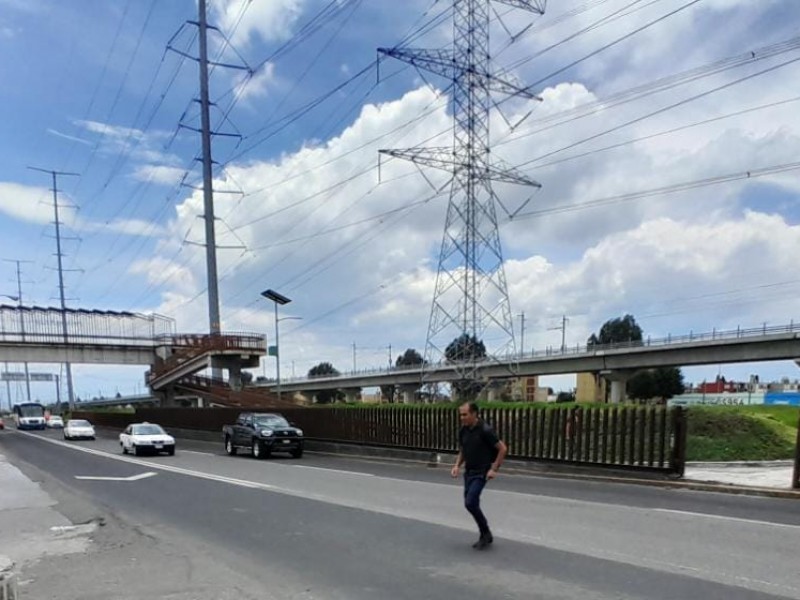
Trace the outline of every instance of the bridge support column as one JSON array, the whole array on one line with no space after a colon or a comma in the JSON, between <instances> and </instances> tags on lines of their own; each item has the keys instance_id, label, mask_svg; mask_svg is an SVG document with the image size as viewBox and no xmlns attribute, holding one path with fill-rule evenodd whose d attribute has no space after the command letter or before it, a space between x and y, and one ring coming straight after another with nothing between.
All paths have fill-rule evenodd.
<instances>
[{"instance_id":1,"label":"bridge support column","mask_svg":"<svg viewBox=\"0 0 800 600\"><path fill-rule=\"evenodd\" d=\"M346 388L342 390L345 395L345 401L347 404L356 403L360 400L361 387L355 388Z\"/></svg>"},{"instance_id":2,"label":"bridge support column","mask_svg":"<svg viewBox=\"0 0 800 600\"><path fill-rule=\"evenodd\" d=\"M161 401L159 403L160 407L165 408L175 407L178 406L176 398L176 393L173 387L171 385L165 389L152 393Z\"/></svg>"},{"instance_id":3,"label":"bridge support column","mask_svg":"<svg viewBox=\"0 0 800 600\"><path fill-rule=\"evenodd\" d=\"M602 371L601 375L611 383L609 398L609 403L620 403L625 401L627 397L626 392L626 386L627 382L637 371L629 369L625 370Z\"/></svg>"},{"instance_id":4,"label":"bridge support column","mask_svg":"<svg viewBox=\"0 0 800 600\"><path fill-rule=\"evenodd\" d=\"M405 404L409 404L414 403L415 399L415 394L418 388L418 386L414 384L405 384L398 386L399 391L402 403Z\"/></svg>"}]
</instances>

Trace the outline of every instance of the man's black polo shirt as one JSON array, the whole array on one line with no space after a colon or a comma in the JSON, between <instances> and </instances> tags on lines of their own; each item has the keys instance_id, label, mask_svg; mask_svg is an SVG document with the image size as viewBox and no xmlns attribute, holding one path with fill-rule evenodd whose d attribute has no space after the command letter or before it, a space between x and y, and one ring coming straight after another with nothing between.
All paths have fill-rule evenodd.
<instances>
[{"instance_id":1,"label":"man's black polo shirt","mask_svg":"<svg viewBox=\"0 0 800 600\"><path fill-rule=\"evenodd\" d=\"M488 471L496 457L497 453L496 446L500 440L490 425L480 419L473 428L462 426L459 432L459 441L465 463L466 471Z\"/></svg>"}]
</instances>

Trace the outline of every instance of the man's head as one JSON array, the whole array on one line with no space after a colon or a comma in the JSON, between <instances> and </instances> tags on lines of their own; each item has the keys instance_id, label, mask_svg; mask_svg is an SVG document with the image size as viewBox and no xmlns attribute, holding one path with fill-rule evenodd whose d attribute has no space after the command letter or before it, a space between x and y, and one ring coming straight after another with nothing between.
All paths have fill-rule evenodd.
<instances>
[{"instance_id":1,"label":"man's head","mask_svg":"<svg viewBox=\"0 0 800 600\"><path fill-rule=\"evenodd\" d=\"M459 408L459 416L461 424L468 427L474 426L478 420L478 405L474 402L464 402Z\"/></svg>"}]
</instances>

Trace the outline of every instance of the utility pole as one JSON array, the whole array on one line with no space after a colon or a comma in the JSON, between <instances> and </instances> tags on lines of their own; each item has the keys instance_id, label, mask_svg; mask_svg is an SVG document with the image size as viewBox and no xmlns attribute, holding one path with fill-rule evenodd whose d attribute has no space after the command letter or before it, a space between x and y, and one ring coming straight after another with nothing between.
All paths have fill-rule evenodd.
<instances>
[{"instance_id":1,"label":"utility pole","mask_svg":"<svg viewBox=\"0 0 800 600\"><path fill-rule=\"evenodd\" d=\"M565 343L565 338L566 326L569 321L569 319L564 315L561 320L561 324L559 326L548 328L548 330L560 330L562 334L561 338L561 349L562 353L566 348Z\"/></svg>"},{"instance_id":2,"label":"utility pole","mask_svg":"<svg viewBox=\"0 0 800 600\"><path fill-rule=\"evenodd\" d=\"M23 301L20 264L23 262L29 263L33 261L7 260L9 262L14 262L16 265L16 270L18 294L17 295L20 312L20 330L23 344L25 341L25 327L24 320ZM24 361L24 368L26 387L26 394L27 402L31 402L29 367L28 362Z\"/></svg>"},{"instance_id":3,"label":"utility pole","mask_svg":"<svg viewBox=\"0 0 800 600\"><path fill-rule=\"evenodd\" d=\"M209 332L213 335L221 333L221 323L216 250L215 221L213 179L213 164L211 148L212 135L223 136L241 137L240 135L212 131L210 121L209 76L209 64L221 67L246 70L251 76L253 72L250 67L208 61L208 29L219 30L207 22L207 0L198 0L198 21L187 21L198 28L199 56L195 57L168 44L167 49L197 62L199 66L200 84L200 96L197 101L200 105L201 126L199 130L180 123L179 126L201 133L204 214L207 273ZM221 378L221 369L213 366L211 375L215 378Z\"/></svg>"},{"instance_id":4,"label":"utility pole","mask_svg":"<svg viewBox=\"0 0 800 600\"><path fill-rule=\"evenodd\" d=\"M354 373L357 369L356 348L356 344L354 341L352 345L353 351L353 371Z\"/></svg>"},{"instance_id":5,"label":"utility pole","mask_svg":"<svg viewBox=\"0 0 800 600\"><path fill-rule=\"evenodd\" d=\"M60 414L61 407L60 386L60 379L58 374L54 374L55 385L56 397L56 412Z\"/></svg>"},{"instance_id":6,"label":"utility pole","mask_svg":"<svg viewBox=\"0 0 800 600\"><path fill-rule=\"evenodd\" d=\"M392 362L392 346L390 343L388 347L388 351L389 367L391 368L393 363Z\"/></svg>"},{"instance_id":7,"label":"utility pole","mask_svg":"<svg viewBox=\"0 0 800 600\"><path fill-rule=\"evenodd\" d=\"M521 328L520 345L522 354L524 355L525 351L524 336L525 338L525 312L520 312L519 316L521 320Z\"/></svg>"},{"instance_id":8,"label":"utility pole","mask_svg":"<svg viewBox=\"0 0 800 600\"><path fill-rule=\"evenodd\" d=\"M207 21L206 0L199 0L198 4L199 10L199 55L201 123L203 190L206 247L209 329L211 334L217 334L221 332L216 251L214 203L213 194L210 116L207 38L208 25Z\"/></svg>"},{"instance_id":9,"label":"utility pole","mask_svg":"<svg viewBox=\"0 0 800 600\"><path fill-rule=\"evenodd\" d=\"M57 178L58 175L67 176L79 176L79 173L64 172L33 167L27 167L33 170L51 174L53 185L53 198L55 217L56 236L59 283L60 305L61 309L62 329L65 344L68 344L68 334L63 275L63 254L61 248L61 240L58 197ZM74 410L74 400L73 383L70 363L66 361L65 365L67 378L68 400L70 410Z\"/></svg>"}]
</instances>

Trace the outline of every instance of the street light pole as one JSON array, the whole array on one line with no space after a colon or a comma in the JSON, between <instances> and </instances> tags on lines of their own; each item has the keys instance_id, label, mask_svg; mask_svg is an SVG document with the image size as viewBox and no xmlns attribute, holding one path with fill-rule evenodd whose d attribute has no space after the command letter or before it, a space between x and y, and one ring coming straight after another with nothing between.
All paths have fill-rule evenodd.
<instances>
[{"instance_id":1,"label":"street light pole","mask_svg":"<svg viewBox=\"0 0 800 600\"><path fill-rule=\"evenodd\" d=\"M278 402L281 403L280 371L280 360L279 337L278 302L274 302L275 328L275 346L276 368L276 382Z\"/></svg>"},{"instance_id":2,"label":"street light pole","mask_svg":"<svg viewBox=\"0 0 800 600\"><path fill-rule=\"evenodd\" d=\"M274 302L275 334L275 346L276 368L276 388L279 404L281 400L280 377L280 361L279 338L279 333L278 304L283 305L288 304L292 300L270 289L267 289L261 293L262 296Z\"/></svg>"}]
</instances>

